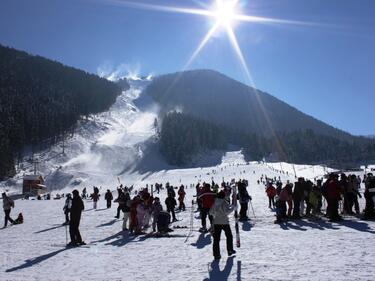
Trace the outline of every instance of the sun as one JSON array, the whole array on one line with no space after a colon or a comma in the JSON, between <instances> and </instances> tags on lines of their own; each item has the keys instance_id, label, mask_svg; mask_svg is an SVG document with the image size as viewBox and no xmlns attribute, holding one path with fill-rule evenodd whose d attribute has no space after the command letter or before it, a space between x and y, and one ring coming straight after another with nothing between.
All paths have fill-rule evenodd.
<instances>
[{"instance_id":1,"label":"sun","mask_svg":"<svg viewBox=\"0 0 375 281\"><path fill-rule=\"evenodd\" d=\"M219 26L222 26L227 28L232 26L235 19L236 13L235 9L237 1L233 1L217 0L214 7L213 11L216 22Z\"/></svg>"}]
</instances>

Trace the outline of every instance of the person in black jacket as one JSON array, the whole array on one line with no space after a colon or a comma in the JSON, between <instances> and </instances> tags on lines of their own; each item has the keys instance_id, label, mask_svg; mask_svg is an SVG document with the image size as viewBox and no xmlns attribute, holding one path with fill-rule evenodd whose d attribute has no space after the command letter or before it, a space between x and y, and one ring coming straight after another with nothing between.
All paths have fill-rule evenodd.
<instances>
[{"instance_id":1,"label":"person in black jacket","mask_svg":"<svg viewBox=\"0 0 375 281\"><path fill-rule=\"evenodd\" d=\"M79 231L79 226L81 218L81 214L84 209L84 204L79 194L78 190L73 190L72 195L73 193L72 205L70 211L70 220L69 229L71 241L68 245L69 246L74 246L72 247L83 245L85 245L85 242L83 242Z\"/></svg>"},{"instance_id":2,"label":"person in black jacket","mask_svg":"<svg viewBox=\"0 0 375 281\"><path fill-rule=\"evenodd\" d=\"M292 197L293 199L293 207L294 205L293 212L293 218L295 219L299 219L301 218L300 211L300 204L304 197L304 191L303 186L304 178L298 178L298 182L295 183Z\"/></svg>"},{"instance_id":3,"label":"person in black jacket","mask_svg":"<svg viewBox=\"0 0 375 281\"><path fill-rule=\"evenodd\" d=\"M110 190L108 189L105 195L105 199L107 203L107 208L111 208L111 204L113 199L113 196Z\"/></svg>"},{"instance_id":4,"label":"person in black jacket","mask_svg":"<svg viewBox=\"0 0 375 281\"><path fill-rule=\"evenodd\" d=\"M165 203L167 208L167 212L172 214L172 216L173 222L177 221L175 214L175 208L177 204L177 203L172 193L168 193L168 197L166 198Z\"/></svg>"},{"instance_id":5,"label":"person in black jacket","mask_svg":"<svg viewBox=\"0 0 375 281\"><path fill-rule=\"evenodd\" d=\"M118 189L118 198L113 201L118 203L117 213L115 217L116 219L120 218L120 211L123 211L124 213L125 201L126 201L124 191L123 193L122 189Z\"/></svg>"}]
</instances>

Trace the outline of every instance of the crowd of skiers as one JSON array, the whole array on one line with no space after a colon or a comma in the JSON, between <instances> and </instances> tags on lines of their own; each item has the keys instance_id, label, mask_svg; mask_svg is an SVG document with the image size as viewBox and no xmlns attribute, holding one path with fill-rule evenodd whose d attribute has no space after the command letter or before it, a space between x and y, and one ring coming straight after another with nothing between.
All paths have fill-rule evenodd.
<instances>
[{"instance_id":1,"label":"crowd of skiers","mask_svg":"<svg viewBox=\"0 0 375 281\"><path fill-rule=\"evenodd\" d=\"M362 181L358 176L332 173L324 180L310 181L301 177L293 184L288 181L283 185L280 179L275 181L262 176L260 181L266 183L265 191L269 199L268 206L276 210L277 223L290 219L299 219L305 216L318 218L324 213L332 221L338 221L342 219L341 214L351 215L360 214L360 205L357 199L362 197L360 190L361 182L366 186L363 194L366 201L363 219L374 219L375 177L369 172ZM165 187L161 184L151 185L151 194L148 185L139 191L135 191L131 198L132 188L118 186L116 200L110 190L106 191L104 197L107 208L111 208L113 202L118 204L114 218L123 218L122 230L134 235L146 233L147 229L151 227L153 232L164 234L170 231L170 223L177 221L176 211L186 211L185 201L186 195L184 184L177 188L167 183ZM195 186L197 207L200 214L201 225L200 232L204 233L211 232L213 239L213 253L215 258L220 258L220 252L219 243L222 230L227 237L227 247L228 255L234 254L233 245L233 236L229 224L228 216L238 204L240 209L238 219L243 222L249 219L247 215L248 206L252 199L247 190L248 182L245 180L233 181L231 183L223 181L220 186L216 182L199 184ZM100 188L93 186L93 192L88 197L86 187L80 196L78 189L67 195L63 209L65 217L65 224L69 226L70 240L69 246L75 246L84 245L79 229L81 215L84 208L83 198L92 198L94 210L100 197ZM23 219L22 214L16 220L12 220L10 216L11 209L14 205L14 201L3 192L3 207L5 215L5 227L10 223L22 223ZM165 210L163 207L158 196L153 195L166 189ZM207 219L210 225L208 228Z\"/></svg>"},{"instance_id":2,"label":"crowd of skiers","mask_svg":"<svg viewBox=\"0 0 375 281\"><path fill-rule=\"evenodd\" d=\"M350 215L360 215L360 209L358 199L362 197L360 190L361 180L359 176L342 174L331 173L324 182L320 179L314 183L301 177L293 184L287 181L284 187L280 180L276 182L276 186L273 185L272 181L267 182L265 191L269 199L269 208L276 207L276 223L284 221L288 219L299 219L304 216L308 217L319 218L323 213L323 208L326 202L325 215L332 221L340 221L342 218L341 214ZM370 173L365 176L363 181L365 185L364 196L366 200L366 204L363 215L363 219L374 219L375 177Z\"/></svg>"}]
</instances>

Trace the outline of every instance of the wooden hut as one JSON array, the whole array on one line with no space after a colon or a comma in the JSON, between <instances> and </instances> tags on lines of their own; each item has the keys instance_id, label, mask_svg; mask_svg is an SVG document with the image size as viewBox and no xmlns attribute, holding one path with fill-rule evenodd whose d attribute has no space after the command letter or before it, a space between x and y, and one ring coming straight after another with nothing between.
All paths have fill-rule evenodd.
<instances>
[{"instance_id":1,"label":"wooden hut","mask_svg":"<svg viewBox=\"0 0 375 281\"><path fill-rule=\"evenodd\" d=\"M43 177L40 175L25 175L23 178L23 194L30 194L39 195L44 193L48 190L47 189L45 185Z\"/></svg>"}]
</instances>

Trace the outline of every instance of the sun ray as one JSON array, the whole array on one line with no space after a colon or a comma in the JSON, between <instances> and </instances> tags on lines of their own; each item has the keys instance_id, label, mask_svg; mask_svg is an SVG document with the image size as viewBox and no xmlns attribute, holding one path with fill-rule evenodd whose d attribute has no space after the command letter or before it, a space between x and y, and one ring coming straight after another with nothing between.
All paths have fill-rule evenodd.
<instances>
[{"instance_id":1,"label":"sun ray","mask_svg":"<svg viewBox=\"0 0 375 281\"><path fill-rule=\"evenodd\" d=\"M160 5L144 3L140 2L136 2L124 0L109 0L110 3L137 9L150 10L169 13L175 13L188 14L206 16L211 17L215 16L213 12L207 9L199 9L191 8L177 7Z\"/></svg>"},{"instance_id":2,"label":"sun ray","mask_svg":"<svg viewBox=\"0 0 375 281\"><path fill-rule=\"evenodd\" d=\"M208 42L209 40L216 31L220 25L219 22L212 26L212 27L208 32L200 43L196 50L194 52L191 57L185 65L183 69L184 70L186 70L191 64L195 59L204 47Z\"/></svg>"},{"instance_id":3,"label":"sun ray","mask_svg":"<svg viewBox=\"0 0 375 281\"><path fill-rule=\"evenodd\" d=\"M323 24L312 22L289 20L273 18L261 17L257 16L253 16L238 14L233 15L234 19L235 20L245 22L261 23L266 24L277 24L296 25L303 26L320 27L324 26Z\"/></svg>"},{"instance_id":4,"label":"sun ray","mask_svg":"<svg viewBox=\"0 0 375 281\"><path fill-rule=\"evenodd\" d=\"M278 148L279 152L283 154L282 156L285 158L286 154L280 141L277 133L273 125L260 97L251 74L250 71L238 42L236 36L231 27L228 26L226 29L228 35L231 43L237 55L247 79L253 90L260 109L265 119L271 133L275 141Z\"/></svg>"},{"instance_id":5,"label":"sun ray","mask_svg":"<svg viewBox=\"0 0 375 281\"><path fill-rule=\"evenodd\" d=\"M233 47L244 71L248 80L249 83L253 86L254 83L248 67L246 63L245 59L239 45L236 37L234 33L232 28L228 26L226 29L228 36Z\"/></svg>"}]
</instances>

